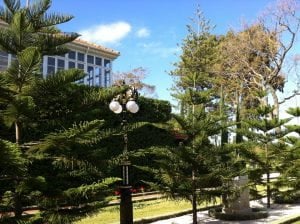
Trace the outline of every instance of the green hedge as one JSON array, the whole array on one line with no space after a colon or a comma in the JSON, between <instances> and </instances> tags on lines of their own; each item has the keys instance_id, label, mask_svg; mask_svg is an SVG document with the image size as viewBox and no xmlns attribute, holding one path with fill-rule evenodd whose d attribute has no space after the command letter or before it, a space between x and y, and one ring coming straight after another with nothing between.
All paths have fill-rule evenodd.
<instances>
[{"instance_id":1,"label":"green hedge","mask_svg":"<svg viewBox=\"0 0 300 224\"><path fill-rule=\"evenodd\" d=\"M277 192L273 197L275 203L280 204L288 204L299 203L300 201L300 191L297 191L291 190L289 191L281 192Z\"/></svg>"}]
</instances>

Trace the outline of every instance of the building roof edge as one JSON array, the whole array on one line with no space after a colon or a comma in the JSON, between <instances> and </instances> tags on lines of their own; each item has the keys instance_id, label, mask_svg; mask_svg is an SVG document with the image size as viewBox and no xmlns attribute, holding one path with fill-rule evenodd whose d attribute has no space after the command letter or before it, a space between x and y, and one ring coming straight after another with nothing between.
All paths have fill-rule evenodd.
<instances>
[{"instance_id":1,"label":"building roof edge","mask_svg":"<svg viewBox=\"0 0 300 224\"><path fill-rule=\"evenodd\" d=\"M95 50L99 50L103 53L107 55L108 55L114 59L121 55L119 51L116 51L110 48L105 47L101 45L96 44L91 42L86 41L79 38L78 38L69 44L73 44L87 47Z\"/></svg>"}]
</instances>

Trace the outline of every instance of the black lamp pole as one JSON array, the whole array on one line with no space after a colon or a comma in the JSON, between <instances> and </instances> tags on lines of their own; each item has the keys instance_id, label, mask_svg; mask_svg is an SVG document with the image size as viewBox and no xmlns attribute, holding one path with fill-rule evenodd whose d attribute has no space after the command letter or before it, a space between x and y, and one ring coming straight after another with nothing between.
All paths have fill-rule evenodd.
<instances>
[{"instance_id":1,"label":"black lamp pole","mask_svg":"<svg viewBox=\"0 0 300 224\"><path fill-rule=\"evenodd\" d=\"M120 186L120 193L121 197L120 206L120 224L132 224L133 222L133 215L132 194L132 186L130 185L129 176L129 170L130 162L127 155L128 150L128 146L127 125L127 117L126 119L127 113L126 107L126 103L125 99L122 103L122 109L123 107L122 115L123 137L124 142L123 155L124 156L122 162L122 186Z\"/></svg>"},{"instance_id":2,"label":"black lamp pole","mask_svg":"<svg viewBox=\"0 0 300 224\"><path fill-rule=\"evenodd\" d=\"M124 93L120 94L113 99L109 106L112 111L117 114L122 113L122 123L121 123L123 131L123 138L124 142L123 155L121 166L122 166L122 184L120 187L120 194L121 198L120 203L120 224L133 224L133 216L132 193L132 186L130 185L129 174L129 168L131 164L128 158L128 145L127 126L128 122L127 121L127 112L136 113L138 112L139 108L135 101L137 98L138 94L137 90L133 87L129 87Z\"/></svg>"}]
</instances>

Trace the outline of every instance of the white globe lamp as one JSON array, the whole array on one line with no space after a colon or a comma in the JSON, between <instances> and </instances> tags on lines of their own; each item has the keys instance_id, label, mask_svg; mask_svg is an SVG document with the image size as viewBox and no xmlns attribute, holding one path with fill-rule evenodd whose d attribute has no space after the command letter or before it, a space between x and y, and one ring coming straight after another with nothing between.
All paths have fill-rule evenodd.
<instances>
[{"instance_id":1,"label":"white globe lamp","mask_svg":"<svg viewBox=\"0 0 300 224\"><path fill-rule=\"evenodd\" d=\"M110 110L114 112L115 113L121 113L119 111L121 110L122 112L122 107L118 101L113 100L109 105Z\"/></svg>"},{"instance_id":2,"label":"white globe lamp","mask_svg":"<svg viewBox=\"0 0 300 224\"><path fill-rule=\"evenodd\" d=\"M126 108L129 112L133 113L137 113L139 109L139 107L135 101L131 100L126 103Z\"/></svg>"}]
</instances>

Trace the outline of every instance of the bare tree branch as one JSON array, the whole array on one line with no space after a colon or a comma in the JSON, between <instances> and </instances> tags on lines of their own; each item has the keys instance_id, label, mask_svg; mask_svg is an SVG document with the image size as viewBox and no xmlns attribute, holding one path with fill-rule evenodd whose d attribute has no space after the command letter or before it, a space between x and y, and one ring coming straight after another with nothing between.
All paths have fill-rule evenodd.
<instances>
[{"instance_id":1,"label":"bare tree branch","mask_svg":"<svg viewBox=\"0 0 300 224\"><path fill-rule=\"evenodd\" d=\"M289 100L298 95L300 95L300 92L298 91L294 91L294 93L293 94L289 96L284 98L283 100L279 102L279 104L283 104L284 103L288 100Z\"/></svg>"}]
</instances>

